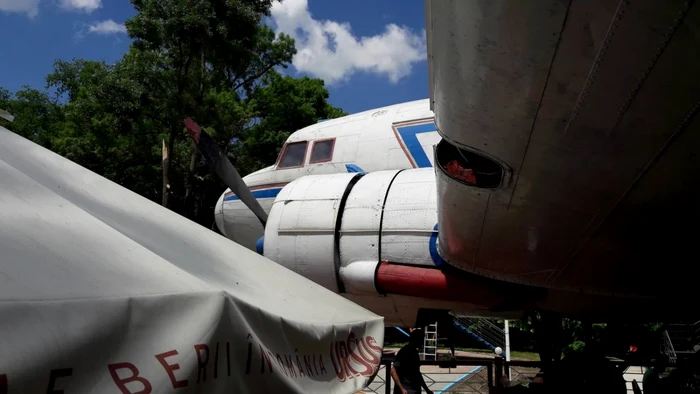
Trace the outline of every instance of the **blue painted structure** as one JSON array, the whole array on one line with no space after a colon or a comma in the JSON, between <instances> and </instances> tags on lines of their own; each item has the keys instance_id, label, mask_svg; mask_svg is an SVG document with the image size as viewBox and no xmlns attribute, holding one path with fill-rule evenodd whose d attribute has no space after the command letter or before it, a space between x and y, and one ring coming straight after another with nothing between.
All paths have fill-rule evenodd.
<instances>
[{"instance_id":1,"label":"blue painted structure","mask_svg":"<svg viewBox=\"0 0 700 394\"><path fill-rule=\"evenodd\" d=\"M399 327L395 327L396 329L405 335L410 337L410 334L406 332L406 331Z\"/></svg>"},{"instance_id":2,"label":"blue painted structure","mask_svg":"<svg viewBox=\"0 0 700 394\"><path fill-rule=\"evenodd\" d=\"M364 171L362 168L355 164L346 164L345 166L348 173L364 173Z\"/></svg>"},{"instance_id":3,"label":"blue painted structure","mask_svg":"<svg viewBox=\"0 0 700 394\"><path fill-rule=\"evenodd\" d=\"M477 372L479 372L477 371L483 367L481 366L476 366L470 371L459 377L450 383L442 389L438 391L435 392L438 393L442 393L447 391L453 386L469 376Z\"/></svg>"},{"instance_id":4,"label":"blue painted structure","mask_svg":"<svg viewBox=\"0 0 700 394\"><path fill-rule=\"evenodd\" d=\"M264 247L264 237L261 237L257 240L256 245L256 250L258 254L263 255Z\"/></svg>"},{"instance_id":5,"label":"blue painted structure","mask_svg":"<svg viewBox=\"0 0 700 394\"><path fill-rule=\"evenodd\" d=\"M468 327L456 320L453 320L454 325L463 332L467 333L469 335L480 343L492 350L496 347L489 342L484 339L475 332Z\"/></svg>"},{"instance_id":6,"label":"blue painted structure","mask_svg":"<svg viewBox=\"0 0 700 394\"><path fill-rule=\"evenodd\" d=\"M420 143L417 137L418 134L424 133L437 132L436 124L432 121L427 123L413 125L401 126L395 127L401 139L403 144L418 168L424 168L433 167L428 157Z\"/></svg>"},{"instance_id":7,"label":"blue painted structure","mask_svg":"<svg viewBox=\"0 0 700 394\"><path fill-rule=\"evenodd\" d=\"M440 266L445 263L445 262L440 255L437 248L438 232L438 225L436 224L433 229L434 231L431 236L429 240L429 249L430 255L432 260L436 266Z\"/></svg>"}]
</instances>

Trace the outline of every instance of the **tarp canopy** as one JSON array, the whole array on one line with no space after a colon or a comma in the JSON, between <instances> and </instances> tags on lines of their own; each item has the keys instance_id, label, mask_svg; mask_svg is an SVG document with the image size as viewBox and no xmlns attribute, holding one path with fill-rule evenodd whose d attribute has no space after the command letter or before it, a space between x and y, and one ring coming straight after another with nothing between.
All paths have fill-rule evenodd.
<instances>
[{"instance_id":1,"label":"tarp canopy","mask_svg":"<svg viewBox=\"0 0 700 394\"><path fill-rule=\"evenodd\" d=\"M160 393L164 392L251 393L352 393L364 387L380 361L384 329L382 318L263 257L13 133L0 126L0 393Z\"/></svg>"}]
</instances>

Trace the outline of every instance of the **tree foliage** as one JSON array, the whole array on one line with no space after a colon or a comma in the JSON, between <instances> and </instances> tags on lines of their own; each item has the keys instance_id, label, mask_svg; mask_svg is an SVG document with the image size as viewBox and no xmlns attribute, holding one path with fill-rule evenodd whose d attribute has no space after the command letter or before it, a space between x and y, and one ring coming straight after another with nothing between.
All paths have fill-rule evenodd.
<instances>
[{"instance_id":1,"label":"tree foliage","mask_svg":"<svg viewBox=\"0 0 700 394\"><path fill-rule=\"evenodd\" d=\"M255 81L276 66L282 66L290 61L295 52L293 40L284 34L276 36L268 27L260 24L262 17L268 15L271 1L247 0L131 0L138 14L126 22L127 31L133 40L131 61L141 63L134 66L146 72L148 78L154 80L149 74L155 72L157 83L151 84L152 90L148 90L149 101L163 103L163 111L154 113L167 130L167 160L163 161L162 203L167 206L171 203L170 195L177 192L177 188L184 187L184 200L171 202L184 206L186 213L191 215L195 168L198 154L193 148L189 153L181 151L179 145L185 137L181 121L189 115L204 124L205 98L213 91L228 90L236 94L238 100L245 99ZM182 177L171 176L172 165L183 152L188 158L189 164L182 186L176 181Z\"/></svg>"},{"instance_id":2,"label":"tree foliage","mask_svg":"<svg viewBox=\"0 0 700 394\"><path fill-rule=\"evenodd\" d=\"M26 87L13 93L0 88L0 107L15 115L15 121L10 124L0 119L2 125L148 198L158 202L208 227L213 223L213 206L225 187L211 171L187 137L183 124L183 119L190 116L206 129L243 174L273 163L284 141L294 131L323 119L344 116L345 112L328 104L329 95L321 79L284 77L279 71L286 68L295 53L294 40L283 34L277 34L261 22L269 13L271 0L131 0L138 13L125 23L133 44L120 60L114 64L82 59L57 60L51 73L46 77L47 87L57 92L54 98L46 92ZM167 151L167 162L162 157L164 144Z\"/></svg>"},{"instance_id":3,"label":"tree foliage","mask_svg":"<svg viewBox=\"0 0 700 394\"><path fill-rule=\"evenodd\" d=\"M346 114L330 105L327 101L329 95L322 80L307 78L293 78L289 76L283 76L275 71L270 71L262 80L262 84L251 93L249 103L253 121L245 135L240 136L243 144L237 145L236 156L242 158L238 164L241 168L248 170L262 167L265 163L269 164L275 161L280 147L289 135L295 131L323 119L338 117Z\"/></svg>"},{"instance_id":4,"label":"tree foliage","mask_svg":"<svg viewBox=\"0 0 700 394\"><path fill-rule=\"evenodd\" d=\"M567 318L561 318L561 338L557 341L560 347L550 356L557 359L586 351L595 352L623 357L629 352L631 345L638 348L637 354L647 357L654 357L659 348L662 325L658 323L625 322L615 321L604 323L583 322L578 320ZM520 320L510 320L511 334L511 340L517 350L538 351L542 357L542 349L538 348L537 335L537 330L541 329L542 317L539 312L533 311ZM548 337L548 343L554 342Z\"/></svg>"},{"instance_id":5,"label":"tree foliage","mask_svg":"<svg viewBox=\"0 0 700 394\"><path fill-rule=\"evenodd\" d=\"M0 87L0 108L6 110L16 117L12 125L14 132L39 144L51 148L53 137L61 129L64 116L60 106L55 101L51 100L47 93L25 86L14 94ZM0 117L0 124L9 128L9 123Z\"/></svg>"}]
</instances>

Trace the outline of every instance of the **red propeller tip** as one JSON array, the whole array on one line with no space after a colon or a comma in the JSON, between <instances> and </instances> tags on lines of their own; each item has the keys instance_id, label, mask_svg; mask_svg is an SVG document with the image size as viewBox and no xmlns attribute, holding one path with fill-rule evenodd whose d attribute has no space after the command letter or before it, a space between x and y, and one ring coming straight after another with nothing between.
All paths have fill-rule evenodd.
<instances>
[{"instance_id":1,"label":"red propeller tip","mask_svg":"<svg viewBox=\"0 0 700 394\"><path fill-rule=\"evenodd\" d=\"M190 136L194 140L196 144L199 144L200 137L201 131L201 127L190 118L189 117L184 120L185 126L187 129Z\"/></svg>"}]
</instances>

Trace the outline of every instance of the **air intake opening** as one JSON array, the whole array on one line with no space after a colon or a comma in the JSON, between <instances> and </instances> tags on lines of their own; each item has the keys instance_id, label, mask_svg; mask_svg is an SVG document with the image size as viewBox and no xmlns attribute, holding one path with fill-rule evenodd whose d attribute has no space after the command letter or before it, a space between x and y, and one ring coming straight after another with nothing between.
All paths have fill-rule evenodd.
<instances>
[{"instance_id":1,"label":"air intake opening","mask_svg":"<svg viewBox=\"0 0 700 394\"><path fill-rule=\"evenodd\" d=\"M503 175L504 171L501 165L491 159L476 152L457 148L443 140L437 144L436 151L436 161L440 169L451 178L466 185L484 188L496 188L500 186L503 180Z\"/></svg>"}]
</instances>

